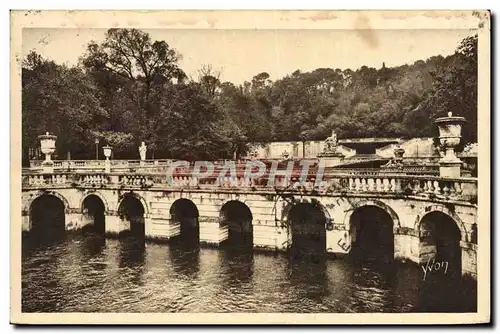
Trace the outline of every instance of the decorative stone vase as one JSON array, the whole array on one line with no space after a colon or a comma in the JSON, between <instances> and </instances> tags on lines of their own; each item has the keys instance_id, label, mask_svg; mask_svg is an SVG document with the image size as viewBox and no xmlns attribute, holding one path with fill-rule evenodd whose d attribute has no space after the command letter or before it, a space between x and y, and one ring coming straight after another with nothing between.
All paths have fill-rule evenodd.
<instances>
[{"instance_id":1,"label":"decorative stone vase","mask_svg":"<svg viewBox=\"0 0 500 334\"><path fill-rule=\"evenodd\" d=\"M445 152L439 162L440 164L440 176L445 177L460 177L460 167L462 163L460 159L456 156L455 151L456 146L460 144L461 136L461 131L463 123L466 121L464 117L454 116L449 111L448 116L436 119L435 122L438 126L439 130L439 136L440 142Z\"/></svg>"},{"instance_id":2,"label":"decorative stone vase","mask_svg":"<svg viewBox=\"0 0 500 334\"><path fill-rule=\"evenodd\" d=\"M104 156L106 157L106 161L107 159L108 161L111 156L112 152L112 147L110 146L104 146L103 148Z\"/></svg>"},{"instance_id":3,"label":"decorative stone vase","mask_svg":"<svg viewBox=\"0 0 500 334\"><path fill-rule=\"evenodd\" d=\"M51 156L55 151L55 143L57 138L58 137L54 135L50 135L47 131L46 134L38 136L41 146L41 150L45 155L45 159L42 163L42 167L44 172L52 173L53 171L53 161L51 160Z\"/></svg>"},{"instance_id":4,"label":"decorative stone vase","mask_svg":"<svg viewBox=\"0 0 500 334\"><path fill-rule=\"evenodd\" d=\"M109 159L111 157L112 151L112 147L110 146L104 146L103 148L103 152L106 159L105 164L105 171L106 173L110 173L111 169L111 163Z\"/></svg>"},{"instance_id":5,"label":"decorative stone vase","mask_svg":"<svg viewBox=\"0 0 500 334\"><path fill-rule=\"evenodd\" d=\"M405 150L399 146L398 147L394 149L394 159L396 163L401 164L403 160L403 156L405 152Z\"/></svg>"}]
</instances>

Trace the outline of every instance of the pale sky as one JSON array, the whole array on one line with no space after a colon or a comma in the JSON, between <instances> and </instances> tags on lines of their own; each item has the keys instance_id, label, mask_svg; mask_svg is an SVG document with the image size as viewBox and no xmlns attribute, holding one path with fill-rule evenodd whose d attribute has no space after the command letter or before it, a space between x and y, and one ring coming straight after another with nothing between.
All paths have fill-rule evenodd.
<instances>
[{"instance_id":1,"label":"pale sky","mask_svg":"<svg viewBox=\"0 0 500 334\"><path fill-rule=\"evenodd\" d=\"M432 56L452 54L462 39L474 33L468 30L300 30L259 30L153 29L141 29L151 35L152 40L164 40L184 56L179 64L188 76L197 77L197 71L205 64L221 70L221 80L240 84L261 72L269 73L273 81L299 69L304 72L320 68L335 68L355 70L364 65L371 67L380 68L383 62L389 67L412 63L418 60L424 60ZM33 49L46 58L51 59L60 64L75 65L85 50L87 44L92 40L99 42L104 40L105 29L32 28L23 30L23 55Z\"/></svg>"}]
</instances>

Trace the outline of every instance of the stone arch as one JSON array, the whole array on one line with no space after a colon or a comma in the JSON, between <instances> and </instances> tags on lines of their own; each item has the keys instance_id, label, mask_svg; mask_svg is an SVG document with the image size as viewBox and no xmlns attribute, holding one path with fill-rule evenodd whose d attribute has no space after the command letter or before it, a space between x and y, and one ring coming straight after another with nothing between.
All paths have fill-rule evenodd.
<instances>
[{"instance_id":1,"label":"stone arch","mask_svg":"<svg viewBox=\"0 0 500 334\"><path fill-rule=\"evenodd\" d=\"M285 201L282 213L282 220L284 225L287 226L287 237L291 253L294 258L325 256L327 249L327 231L332 220L330 214L325 206L317 198L311 197L303 197L290 201Z\"/></svg>"},{"instance_id":2,"label":"stone arch","mask_svg":"<svg viewBox=\"0 0 500 334\"><path fill-rule=\"evenodd\" d=\"M347 212L344 218L344 225L349 231L351 217L355 210L364 206L375 206L385 211L391 218L393 222L393 226L394 230L398 229L400 226L400 222L399 218L397 214L390 206L379 200L373 200L367 199L365 200L361 200L356 203L352 209Z\"/></svg>"},{"instance_id":3,"label":"stone arch","mask_svg":"<svg viewBox=\"0 0 500 334\"><path fill-rule=\"evenodd\" d=\"M227 228L228 234L227 242L232 245L236 245L240 247L244 245L252 247L253 245L253 221L254 219L252 210L249 205L242 200L231 198L230 200L226 201L220 206L219 213L219 226Z\"/></svg>"},{"instance_id":4,"label":"stone arch","mask_svg":"<svg viewBox=\"0 0 500 334\"><path fill-rule=\"evenodd\" d=\"M84 202L88 196L94 195L101 199L104 205L105 213L109 211L109 206L107 201L104 195L103 196L100 192L93 190L86 190L82 196L80 200L79 208L83 213L83 208Z\"/></svg>"},{"instance_id":5,"label":"stone arch","mask_svg":"<svg viewBox=\"0 0 500 334\"><path fill-rule=\"evenodd\" d=\"M34 200L35 200L40 197L45 195L48 196L52 196L56 197L62 201L64 205L65 213L69 213L70 209L71 209L68 201L64 196L59 193L55 191L51 191L47 190L48 191L40 191L31 196L25 204L23 211L29 214L31 206Z\"/></svg>"},{"instance_id":6,"label":"stone arch","mask_svg":"<svg viewBox=\"0 0 500 334\"><path fill-rule=\"evenodd\" d=\"M144 215L148 215L150 212L149 207L146 200L139 194L135 192L131 191L130 191L122 194L122 195L116 206L115 210L117 213L119 209L121 204L123 201L126 195L129 195L134 197L140 201L143 206L144 210Z\"/></svg>"},{"instance_id":7,"label":"stone arch","mask_svg":"<svg viewBox=\"0 0 500 334\"><path fill-rule=\"evenodd\" d=\"M326 220L327 223L332 221L331 216L326 207L318 200L314 198L309 199L305 198L301 198L293 201L293 203L288 202L284 200L283 208L281 214L281 220L287 222L289 217L290 210L292 209L294 205L301 203L306 203L316 205L322 212L325 216Z\"/></svg>"},{"instance_id":8,"label":"stone arch","mask_svg":"<svg viewBox=\"0 0 500 334\"><path fill-rule=\"evenodd\" d=\"M184 244L195 244L199 243L200 227L199 219L200 213L197 205L191 198L182 196L174 200L170 205L169 212L170 221L176 228L175 236L180 237Z\"/></svg>"},{"instance_id":9,"label":"stone arch","mask_svg":"<svg viewBox=\"0 0 500 334\"><path fill-rule=\"evenodd\" d=\"M461 219L456 213L445 206L440 204L433 204L426 207L419 212L417 216L414 224L414 228L418 235L420 235L420 229L422 218L426 215L433 212L440 212L450 217L455 223L459 229L461 234L461 240L468 242L468 236L467 229L465 228L465 224Z\"/></svg>"}]
</instances>

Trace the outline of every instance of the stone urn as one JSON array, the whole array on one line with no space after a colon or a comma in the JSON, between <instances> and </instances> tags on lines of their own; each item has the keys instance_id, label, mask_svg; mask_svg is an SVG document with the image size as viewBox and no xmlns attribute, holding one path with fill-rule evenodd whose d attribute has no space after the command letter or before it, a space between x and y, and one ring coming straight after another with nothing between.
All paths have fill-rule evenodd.
<instances>
[{"instance_id":1,"label":"stone urn","mask_svg":"<svg viewBox=\"0 0 500 334\"><path fill-rule=\"evenodd\" d=\"M394 152L394 161L398 164L402 164L403 158L403 156L405 152L405 150L399 146L395 148L393 154Z\"/></svg>"},{"instance_id":2,"label":"stone urn","mask_svg":"<svg viewBox=\"0 0 500 334\"><path fill-rule=\"evenodd\" d=\"M107 159L108 161L111 156L112 152L112 147L110 146L104 146L103 148L103 152L106 159L106 161Z\"/></svg>"},{"instance_id":3,"label":"stone urn","mask_svg":"<svg viewBox=\"0 0 500 334\"><path fill-rule=\"evenodd\" d=\"M54 135L50 135L47 131L46 134L38 136L39 140L40 140L41 148L42 153L45 154L45 159L42 163L42 165L44 172L48 172L52 173L53 171L53 161L51 160L51 156L55 151L55 143L57 138L58 137Z\"/></svg>"},{"instance_id":4,"label":"stone urn","mask_svg":"<svg viewBox=\"0 0 500 334\"><path fill-rule=\"evenodd\" d=\"M103 152L106 159L105 162L105 171L106 173L110 173L111 169L111 163L109 159L111 157L112 151L112 147L107 145L103 147Z\"/></svg>"},{"instance_id":5,"label":"stone urn","mask_svg":"<svg viewBox=\"0 0 500 334\"><path fill-rule=\"evenodd\" d=\"M460 144L461 136L461 131L463 123L466 121L464 117L454 116L449 112L447 117L438 118L434 121L438 126L440 143L444 150L444 154L439 161L440 165L440 176L445 177L460 177L460 167L462 163L455 153L455 148Z\"/></svg>"}]
</instances>

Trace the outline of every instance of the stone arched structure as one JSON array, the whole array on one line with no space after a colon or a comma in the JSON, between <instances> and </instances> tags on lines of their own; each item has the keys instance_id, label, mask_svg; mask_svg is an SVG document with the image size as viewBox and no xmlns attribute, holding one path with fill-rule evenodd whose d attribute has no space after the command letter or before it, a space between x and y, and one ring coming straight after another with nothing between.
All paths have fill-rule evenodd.
<instances>
[{"instance_id":1,"label":"stone arched structure","mask_svg":"<svg viewBox=\"0 0 500 334\"><path fill-rule=\"evenodd\" d=\"M281 213L281 221L286 222L288 221L290 211L293 207L294 205L302 203L306 203L311 204L316 206L321 210L325 217L327 223L331 221L331 216L326 207L319 200L313 199L302 198L298 199L295 199L293 203L288 203L284 204Z\"/></svg>"},{"instance_id":2,"label":"stone arched structure","mask_svg":"<svg viewBox=\"0 0 500 334\"><path fill-rule=\"evenodd\" d=\"M145 216L149 214L150 213L150 209L148 204L146 200L141 195L136 192L134 192L130 191L132 192L127 192L122 194L119 200L115 209L115 212L118 212L121 204L125 197L126 196L128 195L134 197L140 201L143 206L144 210L144 214Z\"/></svg>"},{"instance_id":3,"label":"stone arched structure","mask_svg":"<svg viewBox=\"0 0 500 334\"><path fill-rule=\"evenodd\" d=\"M423 217L428 214L434 212L440 212L450 217L455 223L459 229L461 234L461 240L467 242L469 241L468 234L467 230L464 223L458 215L445 206L440 204L434 204L427 206L423 209L417 214L414 226L415 231L417 231L417 235L420 235L420 228L421 222Z\"/></svg>"},{"instance_id":4,"label":"stone arched structure","mask_svg":"<svg viewBox=\"0 0 500 334\"><path fill-rule=\"evenodd\" d=\"M82 196L80 200L79 209L80 207L81 212L83 212L83 208L84 202L89 196L94 195L101 199L101 200L104 205L105 214L109 212L110 208L105 196L99 192L94 190L87 190Z\"/></svg>"},{"instance_id":5,"label":"stone arched structure","mask_svg":"<svg viewBox=\"0 0 500 334\"><path fill-rule=\"evenodd\" d=\"M391 218L393 222L393 228L396 232L396 230L401 227L399 218L397 214L390 206L379 200L370 199L361 200L356 202L353 208L347 212L344 218L344 225L347 231L350 229L350 223L351 217L355 210L364 206L374 206L380 208L386 212Z\"/></svg>"},{"instance_id":6,"label":"stone arched structure","mask_svg":"<svg viewBox=\"0 0 500 334\"><path fill-rule=\"evenodd\" d=\"M33 201L40 197L44 196L53 196L59 199L63 202L64 206L65 214L69 213L71 209L68 201L64 196L59 193L55 191L49 190L45 191L40 191L35 194L28 199L25 203L24 207L23 208L23 212L24 212L29 215L31 207Z\"/></svg>"}]
</instances>

